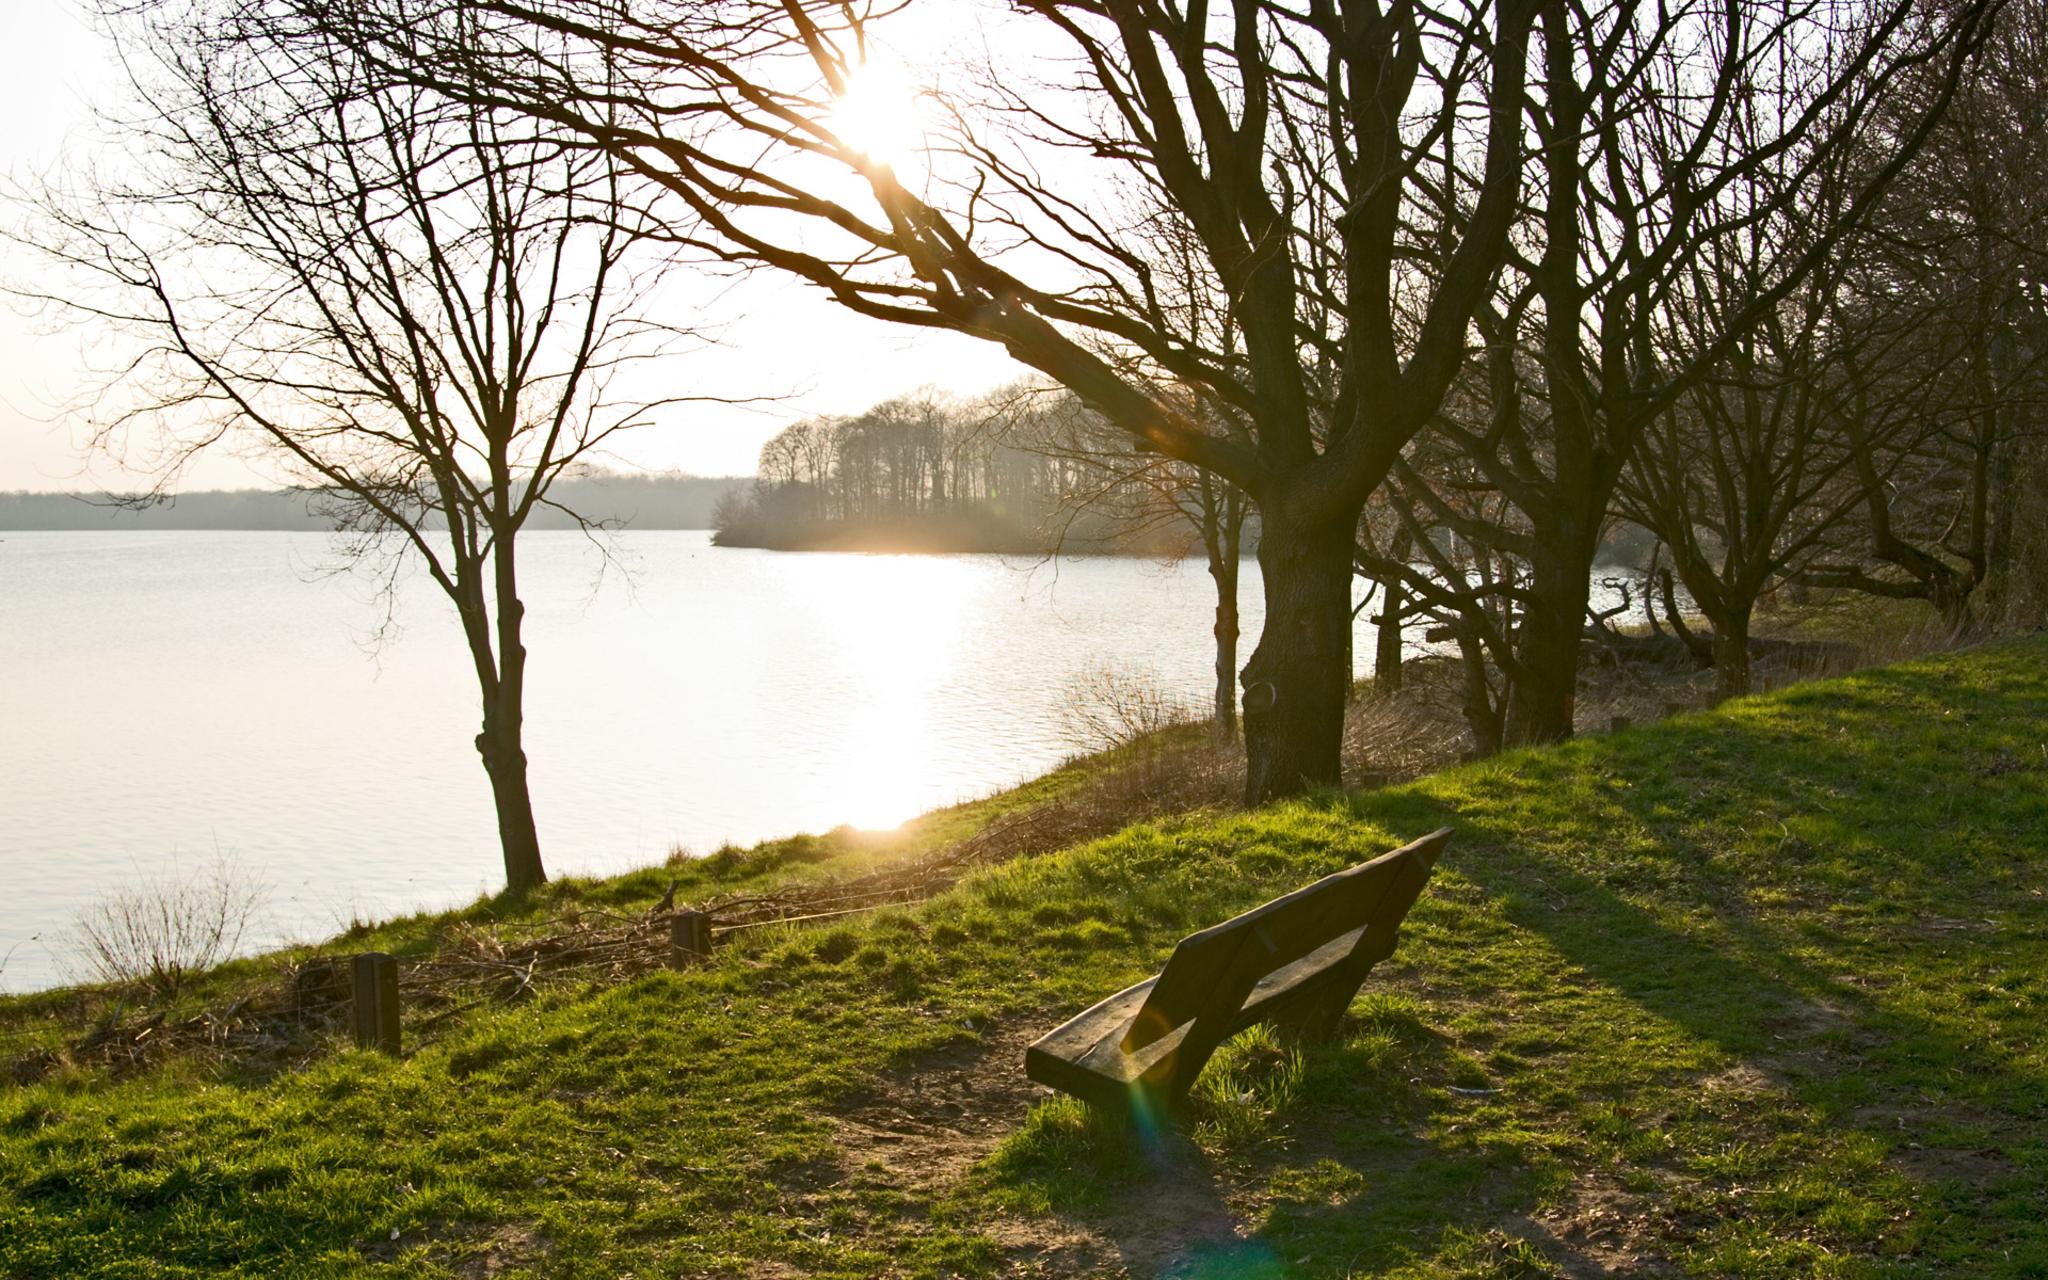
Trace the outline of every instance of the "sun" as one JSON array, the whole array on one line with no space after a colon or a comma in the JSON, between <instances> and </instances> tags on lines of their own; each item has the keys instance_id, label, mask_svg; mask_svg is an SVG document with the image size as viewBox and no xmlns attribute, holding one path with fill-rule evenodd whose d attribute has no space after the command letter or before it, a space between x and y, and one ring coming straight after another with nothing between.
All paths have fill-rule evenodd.
<instances>
[{"instance_id":1,"label":"sun","mask_svg":"<svg viewBox=\"0 0 2048 1280\"><path fill-rule=\"evenodd\" d=\"M901 68L872 60L854 73L825 120L827 125L842 143L869 161L894 169L915 157L925 147L926 133L918 90Z\"/></svg>"}]
</instances>

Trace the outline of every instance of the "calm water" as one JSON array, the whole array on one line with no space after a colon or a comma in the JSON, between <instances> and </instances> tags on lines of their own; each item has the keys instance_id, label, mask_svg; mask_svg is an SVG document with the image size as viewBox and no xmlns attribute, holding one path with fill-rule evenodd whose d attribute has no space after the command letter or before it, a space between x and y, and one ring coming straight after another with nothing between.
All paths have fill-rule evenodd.
<instances>
[{"instance_id":1,"label":"calm water","mask_svg":"<svg viewBox=\"0 0 2048 1280\"><path fill-rule=\"evenodd\" d=\"M387 607L366 575L322 575L332 556L323 534L183 533L5 533L0 546L0 989L31 989L66 977L70 921L102 891L173 866L197 872L224 853L268 886L253 944L330 934L349 920L456 903L498 886L501 874L488 787L474 751L475 693L450 608L423 575L403 581L388 606L397 634L373 640ZM610 569L579 534L533 534L525 556L532 662L528 752L545 859L553 873L614 871L657 861L678 845L695 850L848 823L878 827L1042 773L1075 750L1061 712L1076 678L1099 667L1141 674L1199 706L1211 690L1210 582L1198 563L790 554L712 548L703 532L622 534ZM1243 593L1248 638L1260 624L1256 567L1248 564ZM1370 625L1360 621L1360 661L1370 659Z\"/></svg>"}]
</instances>

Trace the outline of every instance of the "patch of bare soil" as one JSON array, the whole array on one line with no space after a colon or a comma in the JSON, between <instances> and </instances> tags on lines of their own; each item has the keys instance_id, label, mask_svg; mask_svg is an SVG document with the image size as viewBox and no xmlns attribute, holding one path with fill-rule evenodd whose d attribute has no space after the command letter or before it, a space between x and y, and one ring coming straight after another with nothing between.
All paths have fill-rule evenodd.
<instances>
[{"instance_id":1,"label":"patch of bare soil","mask_svg":"<svg viewBox=\"0 0 2048 1280\"><path fill-rule=\"evenodd\" d=\"M2016 1166L2005 1152L1993 1147L1981 1146L1962 1148L1908 1141L1890 1152L1889 1162L1920 1183L1956 1183L1973 1191L1988 1193L1992 1185L2012 1175Z\"/></svg>"},{"instance_id":2,"label":"patch of bare soil","mask_svg":"<svg viewBox=\"0 0 2048 1280\"><path fill-rule=\"evenodd\" d=\"M1941 1139L1942 1133L1995 1133L2000 1121L1988 1116L1972 1115L1959 1108L1903 1102L1895 1105L1870 1105L1853 1112L1850 1121L1865 1132L1888 1139L1893 1144L1886 1161L1919 1183L1955 1183L1973 1191L1988 1192L1993 1184L2013 1175L2016 1165L2003 1150L1987 1143L1956 1145Z\"/></svg>"},{"instance_id":3,"label":"patch of bare soil","mask_svg":"<svg viewBox=\"0 0 2048 1280\"><path fill-rule=\"evenodd\" d=\"M526 1270L547 1256L546 1242L528 1227L508 1224L499 1226L469 1242L452 1265L457 1274L468 1280L486 1280L509 1272Z\"/></svg>"},{"instance_id":4,"label":"patch of bare soil","mask_svg":"<svg viewBox=\"0 0 2048 1280\"><path fill-rule=\"evenodd\" d=\"M435 1262L467 1280L486 1280L509 1273L527 1274L547 1257L551 1247L547 1239L529 1225L436 1222L427 1226L424 1235L428 1251ZM371 1241L362 1246L362 1255L378 1263L391 1264L423 1243L419 1232Z\"/></svg>"},{"instance_id":5,"label":"patch of bare soil","mask_svg":"<svg viewBox=\"0 0 2048 1280\"><path fill-rule=\"evenodd\" d=\"M1147 1174L1123 1188L1114 1213L1041 1217L1006 1217L988 1226L989 1234L1011 1252L1010 1274L1021 1276L1092 1276L1167 1280L1196 1275L1208 1277L1235 1274L1240 1264L1267 1254L1264 1247L1248 1238L1249 1225L1258 1219L1253 1204L1240 1203L1187 1144L1175 1141L1153 1155Z\"/></svg>"},{"instance_id":6,"label":"patch of bare soil","mask_svg":"<svg viewBox=\"0 0 2048 1280\"><path fill-rule=\"evenodd\" d=\"M942 1049L895 1073L837 1118L838 1177L858 1176L929 1199L957 1185L1021 1123L1030 1107L1050 1094L1023 1075L1023 1051L1044 1027L1018 1023L993 1026L979 1040ZM1199 1158L1171 1146L1156 1153L1152 1176L1131 1191L1113 1223L1074 1218L1002 1215L982 1228L1010 1253L1009 1274L1020 1276L1170 1277L1190 1260L1224 1254L1241 1244L1243 1216L1232 1212Z\"/></svg>"},{"instance_id":7,"label":"patch of bare soil","mask_svg":"<svg viewBox=\"0 0 2048 1280\"><path fill-rule=\"evenodd\" d=\"M836 1117L840 1177L860 1176L927 1200L956 1185L1022 1122L1030 1106L1047 1092L1023 1076L1023 1052L1039 1031L1021 1024L992 1026L979 1040L946 1047L887 1077L879 1088ZM989 1234L1011 1252L1015 1275L1097 1274L1108 1260L1091 1234L1058 1223L1006 1216L988 1225Z\"/></svg>"},{"instance_id":8,"label":"patch of bare soil","mask_svg":"<svg viewBox=\"0 0 2048 1280\"><path fill-rule=\"evenodd\" d=\"M1784 1090L1793 1087L1787 1082L1803 1076L1827 1076L1857 1069L1875 1038L1853 1011L1834 999L1808 997L1780 1012L1761 1018L1760 1025L1772 1041L1768 1050L1731 1069L1730 1074L1749 1072L1761 1076L1772 1089Z\"/></svg>"},{"instance_id":9,"label":"patch of bare soil","mask_svg":"<svg viewBox=\"0 0 2048 1280\"><path fill-rule=\"evenodd\" d=\"M1215 1183L1195 1160L1161 1160L1148 1178L1127 1188L1114 1220L1097 1216L1005 1217L988 1226L989 1234L1010 1251L1012 1276L1090 1276L1168 1280L1200 1270L1203 1275L1229 1274L1215 1270L1216 1262L1244 1250L1243 1216L1231 1210Z\"/></svg>"},{"instance_id":10,"label":"patch of bare soil","mask_svg":"<svg viewBox=\"0 0 2048 1280\"><path fill-rule=\"evenodd\" d=\"M1662 1276L1679 1274L1677 1268L1665 1257L1656 1242L1666 1231L1650 1201L1600 1173L1586 1173L1575 1179L1562 1201L1531 1214L1516 1215L1502 1223L1503 1230L1536 1246L1572 1280L1597 1280L1607 1277Z\"/></svg>"},{"instance_id":11,"label":"patch of bare soil","mask_svg":"<svg viewBox=\"0 0 2048 1280\"><path fill-rule=\"evenodd\" d=\"M1113 1248L1124 1275L1170 1279L1194 1275L1211 1276L1232 1274L1231 1260L1258 1257L1265 1250L1247 1245L1244 1225L1253 1219L1249 1205L1236 1205L1193 1152L1170 1149L1157 1155L1148 1179L1132 1188L1116 1219L1096 1227Z\"/></svg>"},{"instance_id":12,"label":"patch of bare soil","mask_svg":"<svg viewBox=\"0 0 2048 1280\"><path fill-rule=\"evenodd\" d=\"M1023 1075L1023 1052L1036 1034L1021 1025L993 1026L978 1040L944 1048L887 1078L880 1088L838 1117L837 1144L850 1168L870 1170L907 1189L928 1189L953 1184L1022 1122L1025 1113L1043 1091Z\"/></svg>"}]
</instances>

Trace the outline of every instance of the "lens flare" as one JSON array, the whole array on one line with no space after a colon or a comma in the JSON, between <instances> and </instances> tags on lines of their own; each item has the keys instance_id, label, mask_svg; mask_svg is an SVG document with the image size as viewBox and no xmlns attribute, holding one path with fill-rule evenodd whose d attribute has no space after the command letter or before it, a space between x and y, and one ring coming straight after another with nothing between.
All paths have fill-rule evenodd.
<instances>
[{"instance_id":1,"label":"lens flare","mask_svg":"<svg viewBox=\"0 0 2048 1280\"><path fill-rule=\"evenodd\" d=\"M859 69L851 78L825 121L841 142L871 162L897 169L913 158L925 147L925 130L917 88L901 68L872 61Z\"/></svg>"}]
</instances>

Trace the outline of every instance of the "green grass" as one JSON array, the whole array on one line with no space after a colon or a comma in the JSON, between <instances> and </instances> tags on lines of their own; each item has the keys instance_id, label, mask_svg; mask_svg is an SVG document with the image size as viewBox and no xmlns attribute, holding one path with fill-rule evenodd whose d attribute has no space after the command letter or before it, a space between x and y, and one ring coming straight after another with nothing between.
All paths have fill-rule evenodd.
<instances>
[{"instance_id":1,"label":"green grass","mask_svg":"<svg viewBox=\"0 0 2048 1280\"><path fill-rule=\"evenodd\" d=\"M1394 789L1156 824L979 875L928 903L826 928L761 929L688 976L660 972L608 990L559 986L522 1005L476 1011L400 1062L340 1050L288 1075L242 1079L186 1064L122 1083L79 1072L0 1092L0 1276L977 1275L1026 1268L1042 1243L1054 1271L1100 1262L1180 1275L1536 1276L1582 1267L1737 1276L2048 1275L2048 899L2048 645L2037 641L1865 673L1545 751L1515 753ZM1037 1028L1154 969L1180 935L1448 821L1459 833L1391 959L1376 972L1335 1044L1298 1050L1257 1031L1228 1047L1204 1076L1185 1132L1136 1132L1060 1098L1025 1103L1007 1071L989 1073L1001 1138L962 1176L922 1180L861 1157L839 1118L880 1098L915 1107L919 1074ZM665 871L575 890L590 900L634 902L667 884Z\"/></svg>"}]
</instances>

